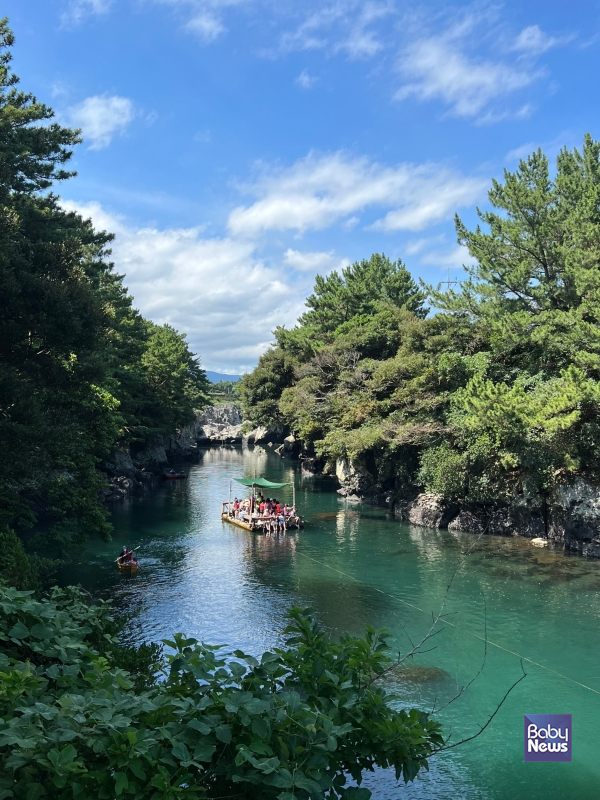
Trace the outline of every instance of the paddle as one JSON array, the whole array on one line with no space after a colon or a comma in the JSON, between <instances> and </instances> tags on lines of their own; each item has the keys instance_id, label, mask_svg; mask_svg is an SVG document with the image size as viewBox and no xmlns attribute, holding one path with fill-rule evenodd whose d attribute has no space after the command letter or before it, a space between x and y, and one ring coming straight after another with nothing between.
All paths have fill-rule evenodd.
<instances>
[{"instance_id":1,"label":"paddle","mask_svg":"<svg viewBox=\"0 0 600 800\"><path fill-rule=\"evenodd\" d=\"M147 544L149 542L146 542L141 544L136 547L131 551L129 552L134 552ZM115 559L113 563L116 563L121 560L122 556L120 556L116 559Z\"/></svg>"}]
</instances>

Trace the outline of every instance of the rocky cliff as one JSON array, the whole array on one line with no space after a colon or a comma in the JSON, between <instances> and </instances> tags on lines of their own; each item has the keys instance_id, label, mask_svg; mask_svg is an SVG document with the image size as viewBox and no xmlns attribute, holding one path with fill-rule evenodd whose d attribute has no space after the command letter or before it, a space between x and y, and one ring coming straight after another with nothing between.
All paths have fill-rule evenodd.
<instances>
[{"instance_id":1,"label":"rocky cliff","mask_svg":"<svg viewBox=\"0 0 600 800\"><path fill-rule=\"evenodd\" d=\"M150 443L141 451L117 450L110 462L103 466L109 478L109 487L103 491L104 498L109 501L120 500L126 497L143 495L154 487L167 467L170 459L186 458L192 456L198 452L199 447L216 444L241 442L242 420L240 410L234 403L208 407L198 414L195 420L170 436L160 437Z\"/></svg>"},{"instance_id":2,"label":"rocky cliff","mask_svg":"<svg viewBox=\"0 0 600 800\"><path fill-rule=\"evenodd\" d=\"M249 444L267 444L272 443L283 444L290 433L288 427L278 424L269 427L263 426L259 426L244 434L243 439L244 443Z\"/></svg>"},{"instance_id":3,"label":"rocky cliff","mask_svg":"<svg viewBox=\"0 0 600 800\"><path fill-rule=\"evenodd\" d=\"M396 503L393 510L395 517L413 525L491 535L516 535L538 540L543 539L570 550L574 550L589 556L600 557L600 488L581 478L577 478L572 484L559 484L548 497L518 497L511 504L500 507L469 506L450 502L438 495L423 493L410 502Z\"/></svg>"},{"instance_id":4,"label":"rocky cliff","mask_svg":"<svg viewBox=\"0 0 600 800\"><path fill-rule=\"evenodd\" d=\"M232 402L227 404L209 406L199 415L193 425L186 429L186 441L193 440L195 444L226 443L237 443L242 441L242 420L240 408Z\"/></svg>"}]
</instances>

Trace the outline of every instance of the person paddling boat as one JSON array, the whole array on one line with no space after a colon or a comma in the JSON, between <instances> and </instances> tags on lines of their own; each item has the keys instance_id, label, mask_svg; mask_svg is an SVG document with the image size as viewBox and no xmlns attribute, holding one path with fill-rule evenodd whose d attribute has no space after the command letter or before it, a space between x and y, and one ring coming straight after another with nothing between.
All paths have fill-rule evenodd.
<instances>
[{"instance_id":1,"label":"person paddling boat","mask_svg":"<svg viewBox=\"0 0 600 800\"><path fill-rule=\"evenodd\" d=\"M124 545L120 554L117 560L117 564L120 571L125 572L133 572L137 570L138 566L138 562L134 552L125 545Z\"/></svg>"}]
</instances>

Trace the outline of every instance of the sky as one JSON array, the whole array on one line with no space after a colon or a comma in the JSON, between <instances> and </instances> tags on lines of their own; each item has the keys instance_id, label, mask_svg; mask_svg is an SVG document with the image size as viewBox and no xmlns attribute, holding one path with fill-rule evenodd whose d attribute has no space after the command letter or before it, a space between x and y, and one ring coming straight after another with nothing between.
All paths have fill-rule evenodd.
<instances>
[{"instance_id":1,"label":"sky","mask_svg":"<svg viewBox=\"0 0 600 800\"><path fill-rule=\"evenodd\" d=\"M65 206L92 218L97 227L114 232L113 259L142 314L159 323L169 323L185 333L205 368L230 373L249 371L272 341L276 325L294 326L317 273L324 274L379 252L403 261L415 277L430 283L459 279L470 256L455 242L454 214L474 227L492 181L540 146L553 161L561 147L579 147L586 131L600 139L600 3L590 0L455 4L441 2L326 0L297 2L265 0L4 0L3 7L16 37L13 65L23 88L53 107L60 122L82 129L83 141L71 161L79 176L58 188Z\"/></svg>"}]
</instances>

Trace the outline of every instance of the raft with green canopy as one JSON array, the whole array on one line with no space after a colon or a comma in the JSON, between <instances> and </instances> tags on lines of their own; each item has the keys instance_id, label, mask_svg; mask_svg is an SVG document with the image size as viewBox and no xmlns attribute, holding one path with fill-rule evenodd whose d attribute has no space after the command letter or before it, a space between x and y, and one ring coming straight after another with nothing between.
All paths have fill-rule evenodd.
<instances>
[{"instance_id":1,"label":"raft with green canopy","mask_svg":"<svg viewBox=\"0 0 600 800\"><path fill-rule=\"evenodd\" d=\"M291 484L293 492L293 497L292 504L295 508L295 486L293 482L272 482L265 478L256 476L253 478L236 478L235 481L249 488L274 489L280 489ZM231 482L230 484L230 496L231 494Z\"/></svg>"},{"instance_id":2,"label":"raft with green canopy","mask_svg":"<svg viewBox=\"0 0 600 800\"><path fill-rule=\"evenodd\" d=\"M255 478L251 479L241 478L235 478L236 482L240 483L248 487L255 488L255 487L267 489L279 489L291 484L289 482L283 483L272 482L264 478Z\"/></svg>"},{"instance_id":3,"label":"raft with green canopy","mask_svg":"<svg viewBox=\"0 0 600 800\"><path fill-rule=\"evenodd\" d=\"M259 517L255 514L254 497L251 498L250 514L250 518L248 522L239 519L232 514L231 491L231 481L230 479L229 496L229 500L222 503L222 519L243 528L254 531L266 528L270 530L269 518L266 518L266 524L261 517ZM280 489L291 485L293 494L292 506L295 508L295 486L294 482L275 482L262 477L255 477L253 478L235 478L234 481L252 489L261 489L270 490ZM290 518L290 522L294 521L294 525L298 528L303 524L302 518L297 515Z\"/></svg>"}]
</instances>

